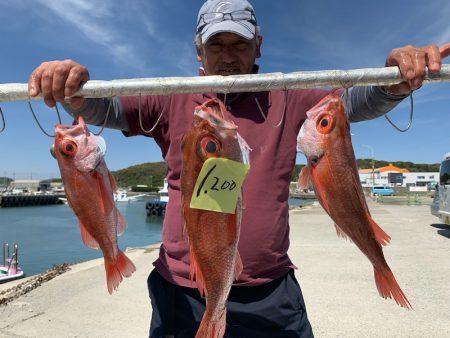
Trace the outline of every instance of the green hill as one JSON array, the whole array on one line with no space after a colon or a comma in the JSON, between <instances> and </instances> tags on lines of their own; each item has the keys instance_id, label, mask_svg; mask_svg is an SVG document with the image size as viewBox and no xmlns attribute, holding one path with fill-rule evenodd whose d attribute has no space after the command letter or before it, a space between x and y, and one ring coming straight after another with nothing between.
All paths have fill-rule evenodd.
<instances>
[{"instance_id":1,"label":"green hill","mask_svg":"<svg viewBox=\"0 0 450 338\"><path fill-rule=\"evenodd\" d=\"M140 185L145 185L149 187L149 190L157 191L163 184L164 177L166 176L167 166L165 162L156 162L154 163L145 163L137 165L131 166L127 168L115 171L112 171L112 174L115 178L119 187L126 187L130 186L134 187Z\"/></svg>"},{"instance_id":2,"label":"green hill","mask_svg":"<svg viewBox=\"0 0 450 338\"><path fill-rule=\"evenodd\" d=\"M156 191L163 186L163 181L167 171L167 166L165 162L155 162L153 163L145 163L128 167L120 170L114 171L112 173L116 180L119 187L135 187L138 185L147 185L151 190ZM400 168L405 168L413 172L439 172L439 163L433 164L417 164L410 162L397 161L393 162L381 160L374 160L374 167L376 168L388 165L390 163ZM358 168L363 169L368 169L372 167L372 159L357 159ZM304 165L297 164L292 173L292 181L297 181L299 172Z\"/></svg>"}]
</instances>

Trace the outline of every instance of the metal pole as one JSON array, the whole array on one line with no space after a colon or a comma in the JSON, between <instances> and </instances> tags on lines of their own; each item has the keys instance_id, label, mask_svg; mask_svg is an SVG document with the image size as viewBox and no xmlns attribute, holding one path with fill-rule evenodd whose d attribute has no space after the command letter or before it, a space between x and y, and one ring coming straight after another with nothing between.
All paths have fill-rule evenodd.
<instances>
[{"instance_id":1,"label":"metal pole","mask_svg":"<svg viewBox=\"0 0 450 338\"><path fill-rule=\"evenodd\" d=\"M93 98L109 97L116 96L159 95L195 93L216 93L249 92L314 88L332 88L374 85L390 85L402 82L398 67L383 67L381 68L371 68L347 70L306 71L289 73L274 73L226 76L206 76L184 77L149 78L127 79L106 81L100 80L89 80L75 95ZM0 101L13 101L28 100L28 85L24 83L10 83L8 84L0 84ZM425 82L450 82L450 64L444 64L439 74L431 74L426 71ZM40 96L32 99L42 99Z\"/></svg>"},{"instance_id":2,"label":"metal pole","mask_svg":"<svg viewBox=\"0 0 450 338\"><path fill-rule=\"evenodd\" d=\"M375 186L374 181L375 177L374 179L374 151L373 147L369 146L365 144L362 144L362 146L369 148L370 152L371 150L372 166L372 187Z\"/></svg>"}]
</instances>

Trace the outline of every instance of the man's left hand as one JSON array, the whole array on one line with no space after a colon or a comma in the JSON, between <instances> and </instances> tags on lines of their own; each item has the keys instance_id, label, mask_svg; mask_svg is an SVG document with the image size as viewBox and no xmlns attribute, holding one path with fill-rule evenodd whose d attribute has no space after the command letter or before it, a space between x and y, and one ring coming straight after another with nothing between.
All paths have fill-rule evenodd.
<instances>
[{"instance_id":1,"label":"man's left hand","mask_svg":"<svg viewBox=\"0 0 450 338\"><path fill-rule=\"evenodd\" d=\"M398 84L384 87L387 92L394 95L406 95L418 88L422 85L425 75L426 67L430 73L439 73L441 66L441 60L450 55L450 42L439 47L436 45L430 45L418 48L410 45L394 49L388 54L385 66L398 66L405 82Z\"/></svg>"}]
</instances>

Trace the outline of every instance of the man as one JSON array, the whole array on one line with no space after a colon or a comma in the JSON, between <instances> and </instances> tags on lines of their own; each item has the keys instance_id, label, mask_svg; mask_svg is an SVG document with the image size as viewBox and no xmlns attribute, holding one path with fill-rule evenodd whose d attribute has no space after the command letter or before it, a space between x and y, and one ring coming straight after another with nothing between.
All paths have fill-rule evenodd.
<instances>
[{"instance_id":1,"label":"man","mask_svg":"<svg viewBox=\"0 0 450 338\"><path fill-rule=\"evenodd\" d=\"M239 249L244 268L231 290L228 303L226 337L313 337L299 284L294 277L294 266L287 254L289 243L288 202L290 177L295 164L297 135L308 110L329 92L324 90L295 90L286 92L274 91L222 95L213 93L172 95L168 96L124 97L112 100L114 112L109 115L106 125L123 131L127 136L142 135L153 137L160 147L168 168L167 174L170 200L166 210L159 258L147 281L153 309L150 337L194 337L203 313L204 303L194 283L189 280L189 261L188 246L182 232L180 182L181 160L181 140L192 121L194 108L210 98L217 97L224 101L243 137L252 149L250 156L251 168L243 186L246 206L243 213ZM262 40L253 7L246 0L208 0L201 8L198 15L196 38L197 60L203 64L199 75L217 75L250 74L259 71L254 59L261 57ZM405 82L395 86L356 88L350 89L345 100L347 113L351 121L367 120L384 114L394 107L413 90L421 87L426 65L430 72L439 72L442 59L450 54L450 43L440 49L434 45L418 48L408 46L392 50L385 61L387 66L399 66ZM57 102L62 102L71 115L83 115L88 123L100 125L104 122L109 100L72 98L65 102L65 98L74 94L89 77L87 69L72 60L44 62L32 72L29 82L29 94L34 97L41 91L47 105L51 107Z\"/></svg>"}]
</instances>

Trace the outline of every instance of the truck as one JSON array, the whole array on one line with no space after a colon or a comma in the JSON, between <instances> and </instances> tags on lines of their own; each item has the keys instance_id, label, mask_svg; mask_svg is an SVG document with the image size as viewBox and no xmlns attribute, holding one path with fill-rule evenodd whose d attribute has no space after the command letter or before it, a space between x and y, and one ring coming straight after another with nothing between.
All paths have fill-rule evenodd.
<instances>
[{"instance_id":1,"label":"truck","mask_svg":"<svg viewBox=\"0 0 450 338\"><path fill-rule=\"evenodd\" d=\"M439 179L439 183L436 187L435 193L433 201L430 206L431 213L439 218L441 222L450 225L450 153L447 153L444 157L441 163L440 168Z\"/></svg>"}]
</instances>

